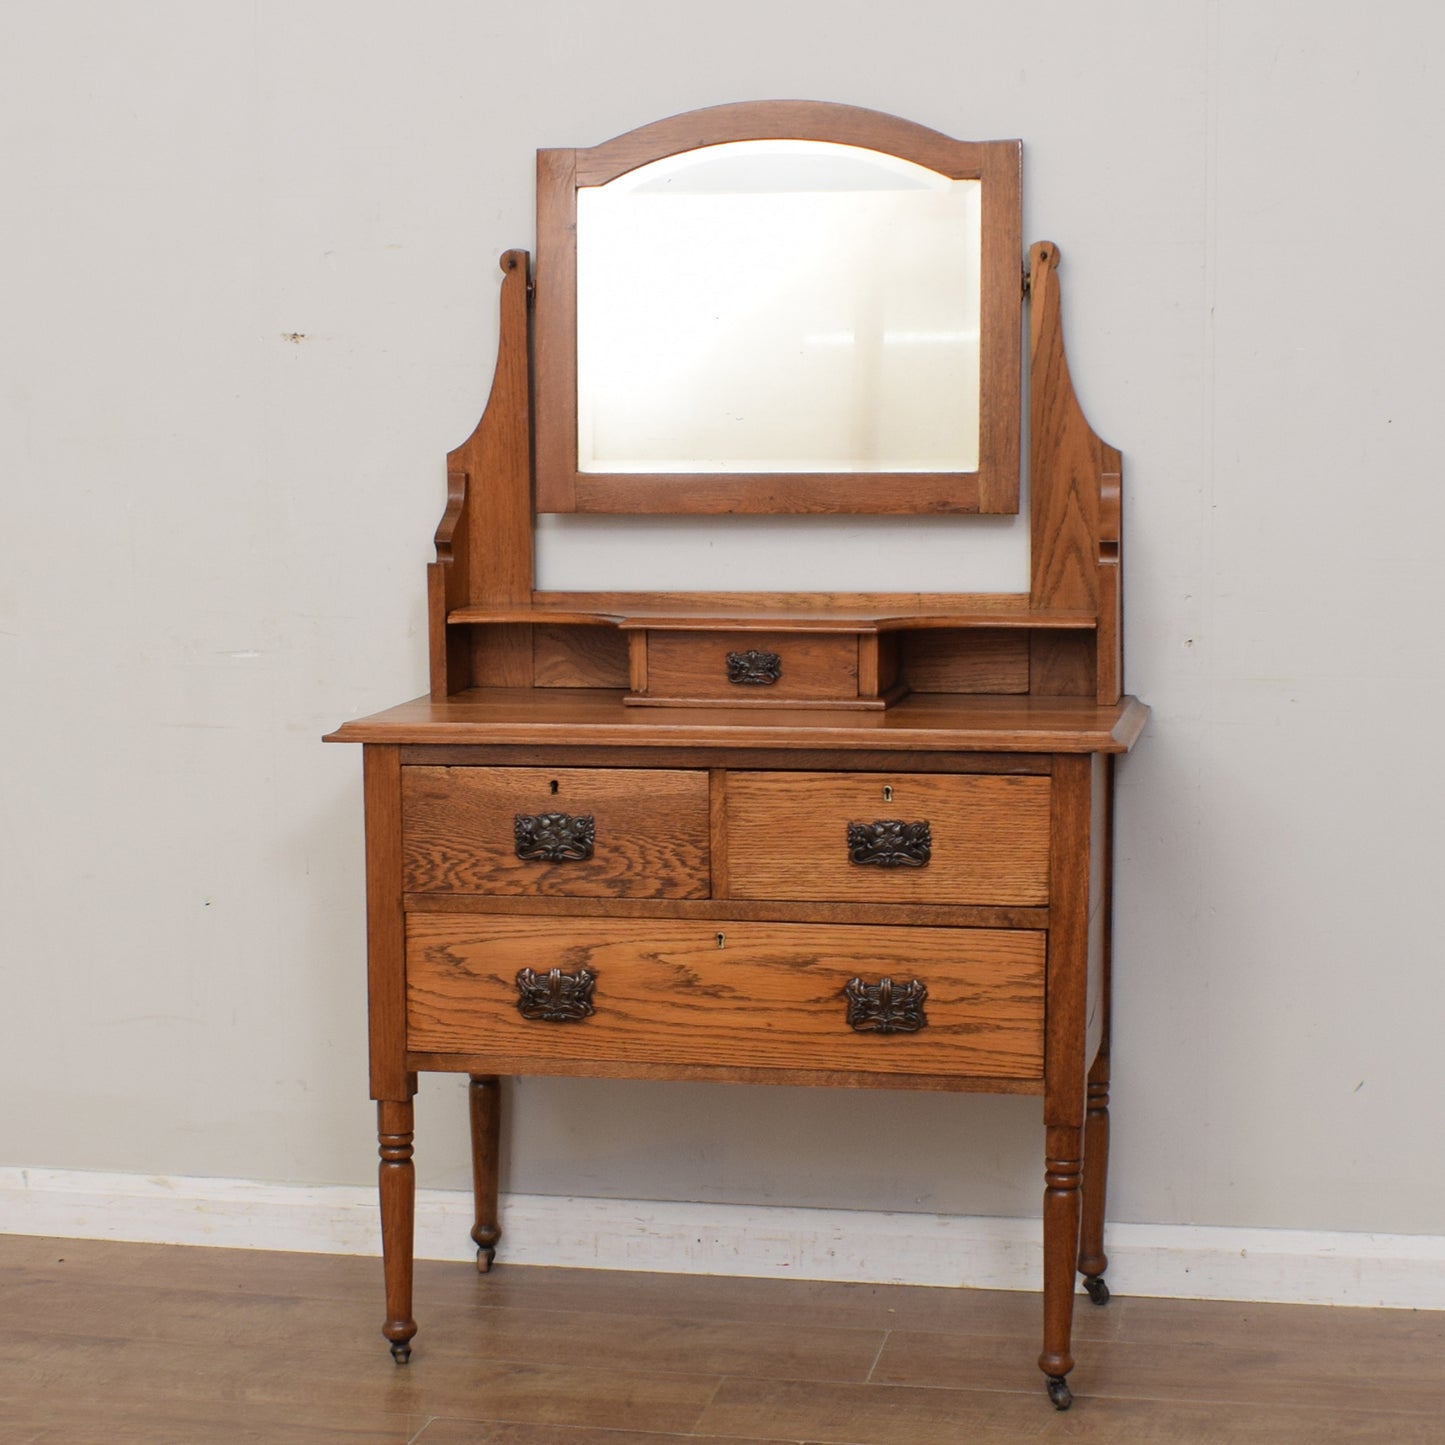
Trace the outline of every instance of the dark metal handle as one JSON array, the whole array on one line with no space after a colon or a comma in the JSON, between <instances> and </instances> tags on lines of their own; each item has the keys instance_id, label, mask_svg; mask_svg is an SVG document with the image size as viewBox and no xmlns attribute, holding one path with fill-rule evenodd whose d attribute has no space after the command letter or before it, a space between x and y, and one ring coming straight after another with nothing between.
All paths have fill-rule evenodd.
<instances>
[{"instance_id":1,"label":"dark metal handle","mask_svg":"<svg viewBox=\"0 0 1445 1445\"><path fill-rule=\"evenodd\" d=\"M847 1002L846 1022L854 1031L886 1034L918 1031L928 1025L924 1006L928 990L919 979L896 983L891 977L885 977L875 984L867 984L856 976L848 982L843 991Z\"/></svg>"},{"instance_id":2,"label":"dark metal handle","mask_svg":"<svg viewBox=\"0 0 1445 1445\"><path fill-rule=\"evenodd\" d=\"M515 851L519 860L548 862L581 861L591 858L594 850L595 828L594 815L571 815L559 812L550 812L539 815L515 814L514 819Z\"/></svg>"},{"instance_id":3,"label":"dark metal handle","mask_svg":"<svg viewBox=\"0 0 1445 1445\"><path fill-rule=\"evenodd\" d=\"M530 968L523 968L515 975L518 993L517 1008L524 1018L552 1022L578 1021L594 1014L592 997L597 975L584 967L571 974L555 967L540 975Z\"/></svg>"},{"instance_id":4,"label":"dark metal handle","mask_svg":"<svg viewBox=\"0 0 1445 1445\"><path fill-rule=\"evenodd\" d=\"M725 656L729 683L747 685L771 685L777 682L781 675L781 654L751 650L740 652L730 652Z\"/></svg>"},{"instance_id":5,"label":"dark metal handle","mask_svg":"<svg viewBox=\"0 0 1445 1445\"><path fill-rule=\"evenodd\" d=\"M870 865L884 867L925 867L931 859L931 831L929 821L876 820L870 823L851 821L847 823L847 843L850 862L857 865Z\"/></svg>"}]
</instances>

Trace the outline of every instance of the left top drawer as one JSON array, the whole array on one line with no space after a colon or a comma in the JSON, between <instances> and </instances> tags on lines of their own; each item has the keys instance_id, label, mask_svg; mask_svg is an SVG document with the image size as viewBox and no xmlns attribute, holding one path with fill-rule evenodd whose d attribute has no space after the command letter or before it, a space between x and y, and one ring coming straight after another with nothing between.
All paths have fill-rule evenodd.
<instances>
[{"instance_id":1,"label":"left top drawer","mask_svg":"<svg viewBox=\"0 0 1445 1445\"><path fill-rule=\"evenodd\" d=\"M621 769L407 766L402 769L403 877L407 892L598 897L705 898L710 893L708 776L704 771Z\"/></svg>"}]
</instances>

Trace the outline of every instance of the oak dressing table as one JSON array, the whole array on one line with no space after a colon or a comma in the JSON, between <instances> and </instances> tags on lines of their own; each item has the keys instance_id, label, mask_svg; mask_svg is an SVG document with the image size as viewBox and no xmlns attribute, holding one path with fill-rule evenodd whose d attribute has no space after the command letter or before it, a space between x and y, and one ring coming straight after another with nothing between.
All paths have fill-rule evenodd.
<instances>
[{"instance_id":1,"label":"oak dressing table","mask_svg":"<svg viewBox=\"0 0 1445 1445\"><path fill-rule=\"evenodd\" d=\"M650 125L588 150L539 152L536 274L523 251L503 255L499 352L491 396L476 432L448 457L448 499L428 577L431 695L341 727L329 740L364 744L371 1092L378 1104L387 1340L402 1363L412 1342L413 1100L419 1070L469 1074L479 1269L490 1268L498 1243L499 1080L543 1074L1037 1094L1044 1104L1044 1377L1054 1405L1067 1409L1076 1274L1097 1304L1107 1300L1103 1230L1108 1147L1111 790L1114 758L1139 738L1148 710L1121 692L1120 454L1093 434L1076 404L1063 354L1055 246L1021 247L1018 142L963 143L893 117L844 106L779 101L718 107ZM1028 593L787 592L563 592L533 586L535 513L1005 513L1018 510L1024 298L1027 294L1030 576ZM740 263L733 218L757 240Z\"/></svg>"}]
</instances>

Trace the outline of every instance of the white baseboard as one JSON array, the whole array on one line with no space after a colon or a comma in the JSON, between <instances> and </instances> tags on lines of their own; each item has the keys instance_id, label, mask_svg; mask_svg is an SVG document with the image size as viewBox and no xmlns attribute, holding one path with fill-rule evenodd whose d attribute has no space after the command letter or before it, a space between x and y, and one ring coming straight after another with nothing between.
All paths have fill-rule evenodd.
<instances>
[{"instance_id":1,"label":"white baseboard","mask_svg":"<svg viewBox=\"0 0 1445 1445\"><path fill-rule=\"evenodd\" d=\"M1042 1269L1039 1220L520 1195L503 1198L504 1260L517 1263L650 1271L1037 1290ZM0 1232L225 1247L358 1254L380 1253L375 1191L359 1187L307 1187L242 1180L130 1175L0 1167ZM1122 1295L1445 1309L1445 1237L1119 1223L1106 1230L1110 1289ZM469 1260L470 1196L460 1192L421 1190L417 1199L416 1248L421 1258Z\"/></svg>"}]
</instances>

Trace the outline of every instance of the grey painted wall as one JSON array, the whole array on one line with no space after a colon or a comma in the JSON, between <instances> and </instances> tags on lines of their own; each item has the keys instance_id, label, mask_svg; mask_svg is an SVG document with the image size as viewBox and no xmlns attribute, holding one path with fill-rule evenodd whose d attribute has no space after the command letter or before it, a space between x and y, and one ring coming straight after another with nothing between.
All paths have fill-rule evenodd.
<instances>
[{"instance_id":1,"label":"grey painted wall","mask_svg":"<svg viewBox=\"0 0 1445 1445\"><path fill-rule=\"evenodd\" d=\"M10 10L0 60L6 141L0 654L5 693L0 854L6 1018L4 1163L301 1181L366 1181L375 1155L365 1076L359 755L317 742L338 721L424 690L423 567L443 500L442 455L471 429L491 378L500 251L532 244L532 155L539 146L588 144L672 112L727 100L796 95L874 106L967 138L1025 138L1025 237L1059 242L1072 370L1091 423L1126 455L1127 683L1155 707L1153 728L1120 773L1114 1218L1438 1233L1444 973L1434 907L1445 865L1440 829L1439 446L1442 10L1428 6L1228 0L1034 4L749 0L709 7L680 3L152 3L142 8L66 2ZM525 1191L1003 1214L1035 1212L1042 1174L1036 1101L533 1080L516 1089L510 1184ZM635 577L660 535L692 574L735 582L706 529L608 522L549 541ZM848 527L815 532L811 568L846 565L843 531L910 576L926 554L942 586L988 586L989 565L952 540ZM466 1184L463 1087L445 1078L424 1084L418 1152L424 1184ZM796 535L768 533L780 563L800 554Z\"/></svg>"}]
</instances>

